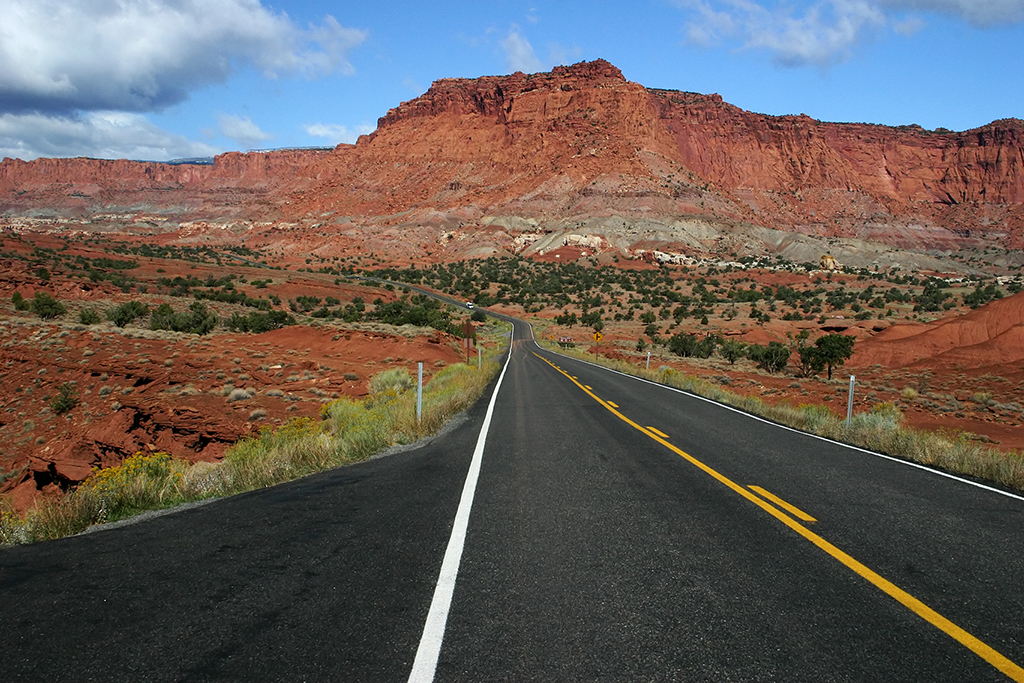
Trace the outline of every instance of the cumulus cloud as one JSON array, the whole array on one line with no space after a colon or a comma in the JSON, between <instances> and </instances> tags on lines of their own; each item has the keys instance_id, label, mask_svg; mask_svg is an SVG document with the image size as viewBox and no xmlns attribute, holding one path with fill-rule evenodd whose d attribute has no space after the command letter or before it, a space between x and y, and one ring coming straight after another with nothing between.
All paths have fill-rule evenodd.
<instances>
[{"instance_id":1,"label":"cumulus cloud","mask_svg":"<svg viewBox=\"0 0 1024 683\"><path fill-rule=\"evenodd\" d=\"M154 111L185 100L191 90L213 83L224 82L238 65L252 65L268 77L296 73L311 77L335 71L352 71L347 52L365 40L366 32L345 28L329 15L322 25L301 29L285 15L274 13L253 0L0 0L0 14L4 19L0 34L0 108L8 113L35 112L65 115L75 111Z\"/></svg>"},{"instance_id":2,"label":"cumulus cloud","mask_svg":"<svg viewBox=\"0 0 1024 683\"><path fill-rule=\"evenodd\" d=\"M285 14L266 8L260 0L0 0L0 152L22 158L78 155L144 158L208 155L214 148L160 130L140 114L159 111L187 100L191 92L208 85L226 82L239 68L252 68L268 79L290 76L313 78L333 73L352 74L349 52L366 40L367 32L345 27L329 15L316 25L298 26ZM247 119L228 116L220 118L221 133L247 146L262 143L272 138Z\"/></svg>"},{"instance_id":3,"label":"cumulus cloud","mask_svg":"<svg viewBox=\"0 0 1024 683\"><path fill-rule=\"evenodd\" d=\"M688 43L699 46L736 45L744 49L761 49L770 53L776 62L789 66L815 65L824 66L849 59L859 45L875 37L885 28L906 35L922 29L924 22L915 12L931 12L952 15L979 27L1024 22L1024 0L821 0L810 3L772 2L768 0L675 0L675 4L688 12L691 18L684 28ZM891 12L902 13L895 18Z\"/></svg>"},{"instance_id":4,"label":"cumulus cloud","mask_svg":"<svg viewBox=\"0 0 1024 683\"><path fill-rule=\"evenodd\" d=\"M684 27L688 40L693 44L705 47L738 40L743 48L767 50L777 62L789 66L810 64L827 65L849 58L853 47L867 38L875 30L886 23L884 13L868 0L828 0L811 5L801 11L789 5L770 8L748 0L729 0L713 5L705 0L681 0L680 4L694 13L695 18Z\"/></svg>"},{"instance_id":5,"label":"cumulus cloud","mask_svg":"<svg viewBox=\"0 0 1024 683\"><path fill-rule=\"evenodd\" d=\"M544 69L544 65L537 56L531 44L521 32L518 26L513 24L510 29L507 37L499 42L504 53L507 65L511 71L520 71L528 73L537 72Z\"/></svg>"},{"instance_id":6,"label":"cumulus cloud","mask_svg":"<svg viewBox=\"0 0 1024 683\"><path fill-rule=\"evenodd\" d=\"M216 147L164 131L139 114L120 112L99 111L75 116L52 116L40 114L0 114L0 158L11 157L29 160L40 157L87 156L105 158L124 158L140 160L163 160L179 158L212 156L220 151Z\"/></svg>"},{"instance_id":7,"label":"cumulus cloud","mask_svg":"<svg viewBox=\"0 0 1024 683\"><path fill-rule=\"evenodd\" d=\"M352 129L344 125L316 123L304 127L305 132L312 137L323 138L327 141L332 144L346 143L351 144L355 142L359 136L373 132L375 126L367 125L360 125Z\"/></svg>"}]
</instances>

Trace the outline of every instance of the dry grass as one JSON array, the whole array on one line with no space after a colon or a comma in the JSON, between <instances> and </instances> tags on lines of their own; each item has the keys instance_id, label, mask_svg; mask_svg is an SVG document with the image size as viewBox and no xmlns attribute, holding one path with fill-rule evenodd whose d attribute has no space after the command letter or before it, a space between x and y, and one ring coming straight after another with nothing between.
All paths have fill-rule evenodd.
<instances>
[{"instance_id":1,"label":"dry grass","mask_svg":"<svg viewBox=\"0 0 1024 683\"><path fill-rule=\"evenodd\" d=\"M276 428L263 427L257 436L245 438L234 445L220 463L190 463L172 458L165 453L132 456L119 466L96 471L83 484L59 498L42 500L23 517L5 510L0 517L0 544L36 542L79 533L92 525L121 519L143 511L170 507L180 503L230 495L269 486L342 465L359 462L392 445L408 443L436 432L448 419L476 402L500 368L494 354L487 358L481 371L461 363L444 367L424 385L422 420L417 423L415 390L392 370L376 383L377 390L364 400L341 398L322 405L319 419L298 418ZM230 397L236 389L224 387Z\"/></svg>"}]
</instances>

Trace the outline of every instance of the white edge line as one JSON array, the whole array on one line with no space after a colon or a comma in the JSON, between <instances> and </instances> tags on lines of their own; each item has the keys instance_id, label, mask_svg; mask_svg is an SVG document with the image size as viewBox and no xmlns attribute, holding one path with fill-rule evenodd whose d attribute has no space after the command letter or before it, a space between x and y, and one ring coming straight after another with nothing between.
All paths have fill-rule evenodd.
<instances>
[{"instance_id":1,"label":"white edge line","mask_svg":"<svg viewBox=\"0 0 1024 683\"><path fill-rule=\"evenodd\" d=\"M542 347L534 341L539 349L568 359L573 360L610 372L703 401L769 425L811 438L827 442L842 447L911 467L1018 500L1024 501L1024 496L1012 493L977 482L918 463L865 449L857 446L840 442L815 434L799 430L742 410L672 386L658 383L584 360L565 355Z\"/></svg>"},{"instance_id":2,"label":"white edge line","mask_svg":"<svg viewBox=\"0 0 1024 683\"><path fill-rule=\"evenodd\" d=\"M452 530L413 665L408 681L412 683L431 683L434 679L465 541L469 518L481 466L483 452L498 393L512 355L513 324L508 357L499 377L486 412L467 475Z\"/></svg>"}]
</instances>

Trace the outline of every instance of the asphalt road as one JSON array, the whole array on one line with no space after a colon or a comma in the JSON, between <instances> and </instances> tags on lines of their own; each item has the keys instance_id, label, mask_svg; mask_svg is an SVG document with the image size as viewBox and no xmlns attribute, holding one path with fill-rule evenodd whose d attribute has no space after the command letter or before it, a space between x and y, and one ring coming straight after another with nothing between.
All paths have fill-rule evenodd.
<instances>
[{"instance_id":1,"label":"asphalt road","mask_svg":"<svg viewBox=\"0 0 1024 683\"><path fill-rule=\"evenodd\" d=\"M541 351L532 342L517 341L496 396L479 467L436 666L430 673L439 681L523 680L838 681L999 681L1024 661L1024 500L790 431L687 395ZM0 678L6 680L284 680L401 681L410 677L450 539L488 406L484 399L450 433L410 451L110 531L0 551Z\"/></svg>"}]
</instances>

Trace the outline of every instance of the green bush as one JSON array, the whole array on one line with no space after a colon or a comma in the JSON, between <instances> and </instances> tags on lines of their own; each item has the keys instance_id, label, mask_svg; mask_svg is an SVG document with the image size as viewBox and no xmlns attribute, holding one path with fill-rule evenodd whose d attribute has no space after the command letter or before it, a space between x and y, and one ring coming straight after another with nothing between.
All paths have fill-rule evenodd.
<instances>
[{"instance_id":1,"label":"green bush","mask_svg":"<svg viewBox=\"0 0 1024 683\"><path fill-rule=\"evenodd\" d=\"M191 305L188 312L177 313L169 304L164 303L151 313L150 320L150 328L154 330L168 330L203 335L210 333L216 326L218 319L215 313L209 310L206 305L199 301L195 301Z\"/></svg>"},{"instance_id":2,"label":"green bush","mask_svg":"<svg viewBox=\"0 0 1024 683\"><path fill-rule=\"evenodd\" d=\"M689 333L679 333L669 338L668 343L669 350L680 356L686 357L709 358L714 352L719 343L720 339L717 335L707 335L702 337Z\"/></svg>"},{"instance_id":3,"label":"green bush","mask_svg":"<svg viewBox=\"0 0 1024 683\"><path fill-rule=\"evenodd\" d=\"M66 382L59 386L58 393L50 402L50 407L53 412L59 415L69 412L78 405L79 399L76 387L72 384Z\"/></svg>"},{"instance_id":4,"label":"green bush","mask_svg":"<svg viewBox=\"0 0 1024 683\"><path fill-rule=\"evenodd\" d=\"M148 307L140 302L134 301L129 301L108 311L106 317L118 327L124 327L139 318L144 317L149 313Z\"/></svg>"},{"instance_id":5,"label":"green bush","mask_svg":"<svg viewBox=\"0 0 1024 683\"><path fill-rule=\"evenodd\" d=\"M102 319L100 315L92 308L79 311L79 323L85 325L94 325L100 323Z\"/></svg>"},{"instance_id":6,"label":"green bush","mask_svg":"<svg viewBox=\"0 0 1024 683\"><path fill-rule=\"evenodd\" d=\"M66 307L46 292L37 291L31 301L30 307L33 312L44 319L50 319L58 317L62 315L67 311Z\"/></svg>"},{"instance_id":7,"label":"green bush","mask_svg":"<svg viewBox=\"0 0 1024 683\"><path fill-rule=\"evenodd\" d=\"M15 291L12 295L11 299L16 311L27 311L30 307L30 303L26 301L20 292Z\"/></svg>"},{"instance_id":8,"label":"green bush","mask_svg":"<svg viewBox=\"0 0 1024 683\"><path fill-rule=\"evenodd\" d=\"M746 354L746 344L737 340L726 340L721 343L719 351L720 355L731 364L734 364L736 360L743 358Z\"/></svg>"},{"instance_id":9,"label":"green bush","mask_svg":"<svg viewBox=\"0 0 1024 683\"><path fill-rule=\"evenodd\" d=\"M791 350L779 342L771 341L767 347L762 345L754 344L749 347L746 355L752 360L761 368L770 373L775 373L780 372L785 369L791 354Z\"/></svg>"},{"instance_id":10,"label":"green bush","mask_svg":"<svg viewBox=\"0 0 1024 683\"><path fill-rule=\"evenodd\" d=\"M271 311L267 313L253 312L247 315L235 313L224 323L231 331L257 334L296 324L294 317L282 311Z\"/></svg>"}]
</instances>

